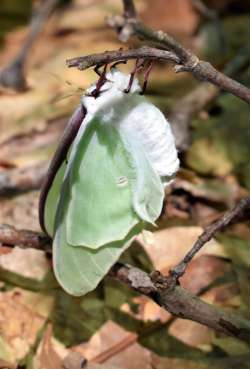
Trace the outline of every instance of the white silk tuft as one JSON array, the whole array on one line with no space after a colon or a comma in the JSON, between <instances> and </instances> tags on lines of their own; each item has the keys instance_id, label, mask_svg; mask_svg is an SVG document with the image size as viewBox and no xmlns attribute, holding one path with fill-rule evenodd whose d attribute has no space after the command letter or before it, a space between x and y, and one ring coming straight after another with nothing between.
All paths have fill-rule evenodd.
<instances>
[{"instance_id":1,"label":"white silk tuft","mask_svg":"<svg viewBox=\"0 0 250 369\"><path fill-rule=\"evenodd\" d=\"M167 185L170 181L172 176L176 173L179 168L179 161L174 139L169 122L158 108L149 101L143 96L139 95L140 87L138 80L135 77L129 93L124 92L129 83L130 75L126 75L118 70L114 69L106 75L107 81L102 87L100 91L100 95L96 98L90 96L91 92L97 87L93 85L87 90L87 94L82 98L82 102L87 110L86 123L92 120L95 116L105 124L113 124L121 132L123 136L132 136L139 141L145 151L154 169L160 177L164 177L163 181ZM79 131L79 138L83 134Z\"/></svg>"}]
</instances>

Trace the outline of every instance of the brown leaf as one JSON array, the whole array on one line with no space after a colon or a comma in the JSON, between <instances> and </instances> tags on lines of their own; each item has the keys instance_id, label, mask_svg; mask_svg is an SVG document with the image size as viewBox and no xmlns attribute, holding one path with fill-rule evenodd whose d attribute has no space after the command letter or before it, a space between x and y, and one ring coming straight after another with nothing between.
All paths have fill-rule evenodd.
<instances>
[{"instance_id":1,"label":"brown leaf","mask_svg":"<svg viewBox=\"0 0 250 369\"><path fill-rule=\"evenodd\" d=\"M77 346L72 350L79 352L84 357L92 362L105 362L105 364L114 366L118 368L129 369L135 369L140 368L151 369L150 360L151 362L151 355L149 351L137 343L137 337L134 333L128 332L112 321L108 321L99 331L94 334L88 343Z\"/></svg>"},{"instance_id":2,"label":"brown leaf","mask_svg":"<svg viewBox=\"0 0 250 369\"><path fill-rule=\"evenodd\" d=\"M231 308L234 307L234 298L239 295L240 291L239 290L239 286L235 283L227 283L229 284L224 284L220 286L215 287L211 289L202 295L202 298L206 301L212 304L214 304L224 307L222 308L229 307Z\"/></svg>"},{"instance_id":3,"label":"brown leaf","mask_svg":"<svg viewBox=\"0 0 250 369\"><path fill-rule=\"evenodd\" d=\"M213 282L219 277L224 275L227 272L231 270L231 265L221 258L213 255L208 255L204 254L197 258L191 261L191 262L188 266L187 271L181 279L181 283L184 288L186 288L195 294L199 293L200 291Z\"/></svg>"},{"instance_id":4,"label":"brown leaf","mask_svg":"<svg viewBox=\"0 0 250 369\"><path fill-rule=\"evenodd\" d=\"M203 347L207 351L212 349L211 344L212 344L213 334L212 330L205 326L195 322L181 319L176 319L171 325L168 331L168 333L172 335L181 341L188 345L202 349Z\"/></svg>"},{"instance_id":5,"label":"brown leaf","mask_svg":"<svg viewBox=\"0 0 250 369\"><path fill-rule=\"evenodd\" d=\"M151 27L156 29L160 29L179 36L188 35L192 35L196 28L197 28L200 16L195 10L192 4L191 0L155 0L154 2L148 1L146 8L142 13L142 18L145 23Z\"/></svg>"},{"instance_id":6,"label":"brown leaf","mask_svg":"<svg viewBox=\"0 0 250 369\"><path fill-rule=\"evenodd\" d=\"M46 25L42 34L39 38L29 55L27 73L29 89L26 93L12 94L3 93L0 97L0 144L9 141L12 137L16 137L20 134L29 134L33 131L45 131L53 118L59 118L72 112L77 104L83 91L96 77L92 71L86 71L83 78L81 72L66 67L65 62L70 56L79 55L83 52L82 46L84 43L84 54L117 48L121 46L115 33L105 24L104 16L108 15L110 6L117 8L117 1L113 0L105 4L91 4L72 2L70 7L64 12L55 12L53 17ZM28 28L13 32L6 37L6 42L1 54L1 61L2 65L8 64L11 59L18 51L23 41ZM72 32L66 37L60 37L64 30L72 29L76 32ZM65 96L70 96L66 100Z\"/></svg>"},{"instance_id":7,"label":"brown leaf","mask_svg":"<svg viewBox=\"0 0 250 369\"><path fill-rule=\"evenodd\" d=\"M86 366L87 361L86 360L80 353L76 352L69 352L69 354L63 359L62 364L65 369L80 369Z\"/></svg>"},{"instance_id":8,"label":"brown leaf","mask_svg":"<svg viewBox=\"0 0 250 369\"><path fill-rule=\"evenodd\" d=\"M10 363L0 359L0 369L15 369L18 367L15 365L13 365Z\"/></svg>"},{"instance_id":9,"label":"brown leaf","mask_svg":"<svg viewBox=\"0 0 250 369\"><path fill-rule=\"evenodd\" d=\"M238 195L240 190L239 185L235 176L229 175L221 179L219 178L210 180L199 177L193 172L188 170L183 169L178 173L177 177L173 183L172 188L176 190L182 190L189 193L195 197L217 203L223 203L230 206L234 203Z\"/></svg>"},{"instance_id":10,"label":"brown leaf","mask_svg":"<svg viewBox=\"0 0 250 369\"><path fill-rule=\"evenodd\" d=\"M149 298L145 296L138 296L133 299L134 303L138 305L137 312L132 311L129 304L126 303L121 306L121 310L134 317L143 321L159 321L163 323L167 322L171 317L171 314L167 312L167 311L163 309L157 304Z\"/></svg>"},{"instance_id":11,"label":"brown leaf","mask_svg":"<svg viewBox=\"0 0 250 369\"><path fill-rule=\"evenodd\" d=\"M1 199L0 219L0 223L4 224L8 224L14 226L18 226L19 229L27 229L35 231L40 231L40 227L38 221L38 205L39 191L34 191L26 194L21 195L11 198Z\"/></svg>"},{"instance_id":12,"label":"brown leaf","mask_svg":"<svg viewBox=\"0 0 250 369\"><path fill-rule=\"evenodd\" d=\"M44 325L53 306L53 298L48 296L23 290L24 289L16 288L10 291L0 293L0 325L1 337L9 354L5 360L10 361L14 364L25 356L35 342L38 333Z\"/></svg>"},{"instance_id":13,"label":"brown leaf","mask_svg":"<svg viewBox=\"0 0 250 369\"><path fill-rule=\"evenodd\" d=\"M153 233L145 232L137 238L148 254L151 259L155 269L166 273L181 260L197 239L203 230L201 227L193 226L185 227L187 226L178 226L176 227L172 227L160 230ZM211 255L226 256L222 246L216 241L213 239L207 243L197 255L209 254Z\"/></svg>"},{"instance_id":14,"label":"brown leaf","mask_svg":"<svg viewBox=\"0 0 250 369\"><path fill-rule=\"evenodd\" d=\"M58 353L58 350L56 350L56 346L57 344L55 340L52 336L52 328L51 324L49 324L43 336L43 338L38 349L38 353L34 359L35 369L64 369L62 363L62 358L66 355L67 351L67 350L63 348L62 352ZM61 354L62 356L59 355Z\"/></svg>"},{"instance_id":15,"label":"brown leaf","mask_svg":"<svg viewBox=\"0 0 250 369\"><path fill-rule=\"evenodd\" d=\"M170 358L160 357L156 355L152 355L152 360L153 368L156 369L204 369L208 369L208 366L199 361L184 359L174 358Z\"/></svg>"},{"instance_id":16,"label":"brown leaf","mask_svg":"<svg viewBox=\"0 0 250 369\"><path fill-rule=\"evenodd\" d=\"M50 269L50 265L43 251L32 249L22 249L18 247L14 247L16 248L10 250L10 252L4 254L0 254L0 266L6 270L10 271L28 278L35 279L41 281L45 276Z\"/></svg>"}]
</instances>

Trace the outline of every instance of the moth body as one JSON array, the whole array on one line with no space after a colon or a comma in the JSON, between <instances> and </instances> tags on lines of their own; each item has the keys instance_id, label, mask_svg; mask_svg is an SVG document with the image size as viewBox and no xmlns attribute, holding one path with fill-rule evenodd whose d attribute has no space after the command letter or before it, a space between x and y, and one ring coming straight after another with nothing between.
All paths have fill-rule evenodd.
<instances>
[{"instance_id":1,"label":"moth body","mask_svg":"<svg viewBox=\"0 0 250 369\"><path fill-rule=\"evenodd\" d=\"M160 110L151 103L143 96L139 95L140 90L140 86L137 79L134 80L129 94L124 93L124 86L128 85L130 76L126 75L115 69L111 73L107 74L107 82L102 86L100 96L96 99L89 96L96 86L91 86L87 91L87 96L83 97L82 102L88 113L85 122L91 121L94 117L98 117L105 124L112 124L120 131L122 135L131 136L136 136L136 139L140 142L149 158L156 172L163 177L170 177L179 169L179 163L173 135L170 128L170 124ZM79 136L83 133L80 130Z\"/></svg>"},{"instance_id":2,"label":"moth body","mask_svg":"<svg viewBox=\"0 0 250 369\"><path fill-rule=\"evenodd\" d=\"M99 96L96 98L90 95L97 86L91 86L81 101L86 114L76 136L67 153L67 161L63 160L62 164L54 178L46 199L44 217L45 226L53 238L53 262L55 274L59 282L66 291L73 295L83 295L94 289L122 253L131 243L134 237L149 223L154 224L161 212L164 198L164 186L170 182L179 165L177 154L169 123L159 109L140 94L140 87L137 79L134 80L129 93L123 92L128 85L130 77L114 69L106 76L107 81L101 88Z\"/></svg>"}]
</instances>

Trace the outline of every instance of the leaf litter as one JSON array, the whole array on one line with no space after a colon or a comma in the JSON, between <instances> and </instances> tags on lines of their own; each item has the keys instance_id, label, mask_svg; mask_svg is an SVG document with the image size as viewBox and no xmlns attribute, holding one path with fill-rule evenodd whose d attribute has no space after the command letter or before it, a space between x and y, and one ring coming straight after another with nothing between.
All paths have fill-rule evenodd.
<instances>
[{"instance_id":1,"label":"leaf litter","mask_svg":"<svg viewBox=\"0 0 250 369\"><path fill-rule=\"evenodd\" d=\"M183 368L192 369L250 367L250 355L248 346L233 339L223 337L196 323L174 318L149 299L139 295L107 277L92 294L82 298L73 298L62 291L52 277L51 263L42 251L3 248L0 257L0 316L0 364L13 368L18 364L26 365L28 369L59 369L71 365L77 353L82 357L90 360L88 367L104 369L141 367L158 369ZM0 142L1 174L11 173L14 169L44 164L51 156L73 106L78 105L79 95L95 78L93 71L79 72L65 67L65 60L76 55L91 53L121 47L114 32L104 26L104 17L111 12L120 12L121 8L117 1L109 0L101 2L77 0L72 3L69 9L53 16L33 50L28 65L28 81L30 89L23 94L1 91L0 100ZM154 268L166 273L181 259L203 230L204 226L216 219L240 197L249 191L249 166L248 111L245 105L225 93L217 99L215 106L192 121L193 135L192 144L183 161L184 167L167 195L167 205L157 230L139 237L132 248L123 256L123 260L149 271ZM232 227L222 235L210 241L191 263L186 274L182 279L183 286L210 302L235 311L239 311L249 318L250 233L248 224L239 224ZM177 9L175 0L169 1L169 12L157 21L155 16L162 7L160 0L153 11L147 2L138 1L138 6L147 22L155 22L155 28L168 24L172 33L178 23L179 36L185 43L196 31L201 18L190 8L190 1L185 1L185 7ZM37 215L38 190L0 199L0 223L6 223L26 229L39 230ZM177 76L167 67L159 66L153 73L149 95L165 111L169 111L174 100L189 88L186 77ZM7 34L0 58L4 64L15 54L26 33L25 27ZM182 11L182 22L171 24L172 15ZM235 28L239 27L239 18L235 16Z\"/></svg>"}]
</instances>

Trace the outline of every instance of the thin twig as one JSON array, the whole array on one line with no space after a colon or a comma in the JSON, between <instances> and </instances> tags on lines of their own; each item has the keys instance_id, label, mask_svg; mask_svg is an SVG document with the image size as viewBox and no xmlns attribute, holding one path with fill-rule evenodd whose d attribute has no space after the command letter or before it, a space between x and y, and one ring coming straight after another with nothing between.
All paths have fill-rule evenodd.
<instances>
[{"instance_id":1,"label":"thin twig","mask_svg":"<svg viewBox=\"0 0 250 369\"><path fill-rule=\"evenodd\" d=\"M206 18L212 21L216 29L218 41L221 48L225 54L228 50L228 45L225 33L219 16L216 10L208 7L207 6L202 0L192 0L192 4L197 11Z\"/></svg>"},{"instance_id":2,"label":"thin twig","mask_svg":"<svg viewBox=\"0 0 250 369\"><path fill-rule=\"evenodd\" d=\"M137 14L134 4L133 0L126 0L128 1L124 2L124 15L125 17L130 19L133 18L137 18Z\"/></svg>"},{"instance_id":3,"label":"thin twig","mask_svg":"<svg viewBox=\"0 0 250 369\"><path fill-rule=\"evenodd\" d=\"M132 345L136 343L138 338L137 334L132 332L128 332L127 335L117 342L100 353L88 359L88 363L93 363L100 364L105 362L109 359L121 352L125 350ZM63 360L63 368L68 369L80 369L87 368L87 361L79 352L75 351L70 351L67 356Z\"/></svg>"},{"instance_id":4,"label":"thin twig","mask_svg":"<svg viewBox=\"0 0 250 369\"><path fill-rule=\"evenodd\" d=\"M200 60L194 53L187 49L171 36L161 31L154 31L147 27L133 15L133 18L116 16L108 18L108 23L113 27L117 29L118 33L121 37L122 41L127 40L132 35L136 35L139 39L151 42L154 46L171 51L180 59L180 63L176 67L176 72L191 72L195 78L201 81L207 81L219 87L219 88L229 92L240 98L250 104L250 91L247 87L218 71L208 62ZM131 4L132 0L123 0L124 10Z\"/></svg>"},{"instance_id":5,"label":"thin twig","mask_svg":"<svg viewBox=\"0 0 250 369\"><path fill-rule=\"evenodd\" d=\"M51 241L48 237L41 233L35 232L28 230L18 230L12 226L4 224L0 224L0 245L3 245L11 247L18 246L23 249L32 248L45 251L50 254L52 253L51 246Z\"/></svg>"},{"instance_id":6,"label":"thin twig","mask_svg":"<svg viewBox=\"0 0 250 369\"><path fill-rule=\"evenodd\" d=\"M204 231L199 237L193 246L180 263L170 271L173 278L177 280L184 274L189 263L198 252L208 241L212 239L217 232L223 230L227 226L241 214L246 209L250 208L250 196L240 200L235 207L224 214L222 218L207 227Z\"/></svg>"},{"instance_id":7,"label":"thin twig","mask_svg":"<svg viewBox=\"0 0 250 369\"><path fill-rule=\"evenodd\" d=\"M218 19L218 15L216 11L213 9L209 8L205 5L203 1L199 0L192 0L191 2L193 6L200 14L213 21L217 20Z\"/></svg>"},{"instance_id":8,"label":"thin twig","mask_svg":"<svg viewBox=\"0 0 250 369\"><path fill-rule=\"evenodd\" d=\"M74 58L66 61L68 67L76 67L80 70L84 70L91 67L98 65L103 65L118 61L124 61L134 59L159 60L171 61L177 63L179 62L179 58L173 53L168 51L158 49L144 46L146 47L136 48L138 49L121 50L105 51L107 52L88 55Z\"/></svg>"},{"instance_id":9,"label":"thin twig","mask_svg":"<svg viewBox=\"0 0 250 369\"><path fill-rule=\"evenodd\" d=\"M107 361L107 360L121 352L126 349L130 346L137 342L138 337L137 333L129 332L124 338L113 345L99 354L90 359L90 362L97 363L103 363Z\"/></svg>"}]
</instances>

